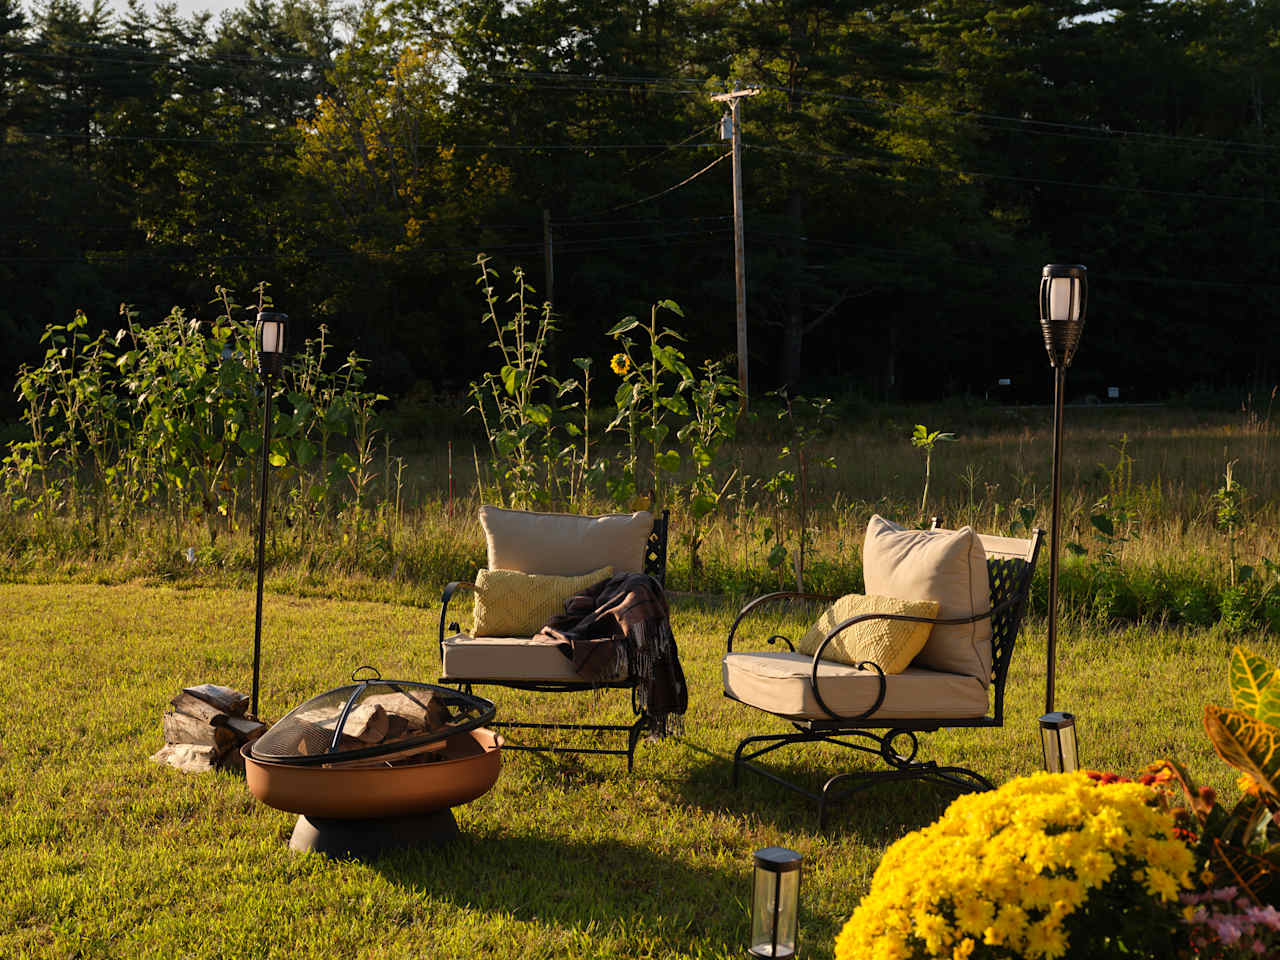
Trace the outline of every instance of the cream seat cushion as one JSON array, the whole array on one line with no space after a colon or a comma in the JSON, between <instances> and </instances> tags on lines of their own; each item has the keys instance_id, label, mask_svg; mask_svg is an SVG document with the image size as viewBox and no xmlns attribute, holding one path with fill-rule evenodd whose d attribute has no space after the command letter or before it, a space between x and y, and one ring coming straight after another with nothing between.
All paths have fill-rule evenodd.
<instances>
[{"instance_id":1,"label":"cream seat cushion","mask_svg":"<svg viewBox=\"0 0 1280 960\"><path fill-rule=\"evenodd\" d=\"M462 633L444 640L442 678L447 681L487 680L506 681L583 682L568 659L555 644L533 643L529 637L472 637ZM619 681L627 680L625 675L614 678Z\"/></svg>"},{"instance_id":2,"label":"cream seat cushion","mask_svg":"<svg viewBox=\"0 0 1280 960\"><path fill-rule=\"evenodd\" d=\"M939 619L966 618L990 610L990 583L985 551L980 538L968 525L957 530L907 530L875 514L868 523L863 552L865 592L910 600L937 600ZM915 665L951 673L966 674L978 678L984 686L990 682L992 663L992 630L989 616L971 623L958 625L935 625L923 649L914 660Z\"/></svg>"},{"instance_id":3,"label":"cream seat cushion","mask_svg":"<svg viewBox=\"0 0 1280 960\"><path fill-rule=\"evenodd\" d=\"M725 694L760 710L796 720L830 719L814 699L811 682L812 657L790 652L729 653L722 659L722 678ZM976 677L942 672L912 665L903 672L885 676L886 692L883 704L868 720L977 718L985 716L989 707L987 688ZM878 677L874 670L861 671L854 667L824 660L818 666L818 680L824 702L838 715L854 716L870 708L879 692Z\"/></svg>"},{"instance_id":4,"label":"cream seat cushion","mask_svg":"<svg viewBox=\"0 0 1280 960\"><path fill-rule=\"evenodd\" d=\"M512 510L483 505L478 512L487 539L487 568L521 571L526 573L577 576L608 565L616 574L643 572L648 539L653 526L653 516L649 511L592 516Z\"/></svg>"}]
</instances>

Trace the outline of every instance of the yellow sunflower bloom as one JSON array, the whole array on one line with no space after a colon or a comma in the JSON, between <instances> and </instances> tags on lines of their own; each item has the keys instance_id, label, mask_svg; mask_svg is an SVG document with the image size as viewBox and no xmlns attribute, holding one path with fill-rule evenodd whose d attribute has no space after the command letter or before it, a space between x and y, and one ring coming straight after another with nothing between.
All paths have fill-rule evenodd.
<instances>
[{"instance_id":1,"label":"yellow sunflower bloom","mask_svg":"<svg viewBox=\"0 0 1280 960\"><path fill-rule=\"evenodd\" d=\"M630 369L630 358L624 353L615 353L611 359L610 366L614 373L620 376L626 375Z\"/></svg>"}]
</instances>

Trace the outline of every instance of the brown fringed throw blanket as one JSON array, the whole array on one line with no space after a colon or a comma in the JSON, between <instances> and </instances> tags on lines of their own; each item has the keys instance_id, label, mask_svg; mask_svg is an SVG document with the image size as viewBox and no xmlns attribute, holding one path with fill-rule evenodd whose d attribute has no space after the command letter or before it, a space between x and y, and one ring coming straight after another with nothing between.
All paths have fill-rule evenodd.
<instances>
[{"instance_id":1,"label":"brown fringed throw blanket","mask_svg":"<svg viewBox=\"0 0 1280 960\"><path fill-rule=\"evenodd\" d=\"M679 719L687 709L687 689L669 619L669 611L661 585L649 574L620 574L585 589L566 602L566 613L554 616L533 639L556 644L571 661L585 683L602 683L624 676L637 680L637 704L653 721L652 732L659 737L679 733Z\"/></svg>"}]
</instances>

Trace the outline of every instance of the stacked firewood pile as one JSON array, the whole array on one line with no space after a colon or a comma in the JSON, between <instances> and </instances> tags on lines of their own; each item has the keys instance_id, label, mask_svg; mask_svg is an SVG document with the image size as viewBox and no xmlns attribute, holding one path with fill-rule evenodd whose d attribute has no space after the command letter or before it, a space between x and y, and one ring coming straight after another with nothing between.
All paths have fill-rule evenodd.
<instances>
[{"instance_id":1,"label":"stacked firewood pile","mask_svg":"<svg viewBox=\"0 0 1280 960\"><path fill-rule=\"evenodd\" d=\"M399 692L368 696L360 701L347 716L336 753L392 744L401 740L410 741L442 729L449 721L448 710L435 696L416 692L412 694ZM440 740L425 744L409 745L400 750L389 750L372 757L349 760L338 759L323 766L348 768L393 766L442 760L446 741ZM330 710L315 710L298 713L292 720L297 724L298 743L296 749L299 754L318 753L321 743L327 751L338 719Z\"/></svg>"},{"instance_id":2,"label":"stacked firewood pile","mask_svg":"<svg viewBox=\"0 0 1280 960\"><path fill-rule=\"evenodd\" d=\"M231 688L212 684L202 684L183 689L170 703L162 718L165 746L152 756L151 760L168 764L184 772L201 772L216 769L243 769L244 763L240 753L241 746L258 738L268 728L266 724L246 714L250 697Z\"/></svg>"}]
</instances>

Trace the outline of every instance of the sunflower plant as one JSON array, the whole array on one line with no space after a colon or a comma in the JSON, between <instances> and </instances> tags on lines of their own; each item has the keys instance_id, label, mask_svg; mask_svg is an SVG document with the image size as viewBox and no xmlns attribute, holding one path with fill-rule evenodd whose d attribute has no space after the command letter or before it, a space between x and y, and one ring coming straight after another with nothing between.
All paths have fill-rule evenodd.
<instances>
[{"instance_id":1,"label":"sunflower plant","mask_svg":"<svg viewBox=\"0 0 1280 960\"><path fill-rule=\"evenodd\" d=\"M481 274L477 280L486 304L482 321L492 328L495 339L490 344L502 360L498 372L487 372L469 385L473 403L467 412L479 414L488 440L491 462L495 469L492 492L502 504L515 507L547 506L557 501L575 503L584 497L588 478L597 472L591 457L590 414L590 358L574 358L583 378L557 379L548 368L547 355L558 324L549 301L535 306L533 289L518 266L513 272L514 291L505 299L511 306L509 318L501 316L496 272L488 265L489 258L481 253L475 262Z\"/></svg>"},{"instance_id":2,"label":"sunflower plant","mask_svg":"<svg viewBox=\"0 0 1280 960\"><path fill-rule=\"evenodd\" d=\"M615 394L616 415L606 429L625 433L626 439L621 476L610 482L611 493L618 502L627 502L639 491L640 477L641 443L647 447L651 502L658 502L665 479L676 473L682 465L682 453L668 442L673 435L672 420L684 421L690 417L689 393L695 383L695 377L678 345L685 338L670 327L659 325L659 310L684 318L683 310L673 300L663 300L653 304L648 324L643 324L634 316L625 318L607 332L618 342L620 349L611 359L611 367L621 380ZM647 356L637 363L636 352L647 351ZM644 335L638 343L632 336L637 330Z\"/></svg>"},{"instance_id":3,"label":"sunflower plant","mask_svg":"<svg viewBox=\"0 0 1280 960\"><path fill-rule=\"evenodd\" d=\"M959 797L936 823L903 837L888 850L873 879L871 888L836 939L836 960L922 960L928 958L991 960L1053 960L1059 958L1175 957L1180 941L1181 893L1192 888L1193 854L1178 834L1172 814L1158 805L1155 787L1141 783L1097 781L1082 773L1038 774L1013 780L995 791Z\"/></svg>"}]
</instances>

